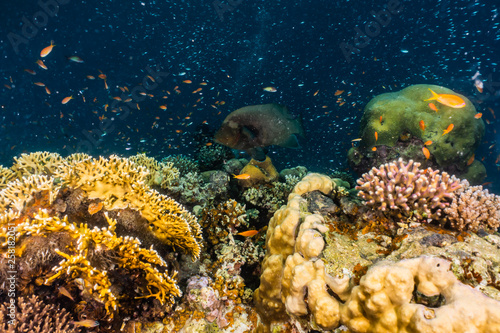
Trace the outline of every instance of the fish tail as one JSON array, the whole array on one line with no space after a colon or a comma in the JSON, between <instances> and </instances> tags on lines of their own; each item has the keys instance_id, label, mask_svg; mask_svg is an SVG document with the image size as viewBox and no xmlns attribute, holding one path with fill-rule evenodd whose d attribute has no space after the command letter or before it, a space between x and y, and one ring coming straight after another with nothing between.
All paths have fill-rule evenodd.
<instances>
[{"instance_id":1,"label":"fish tail","mask_svg":"<svg viewBox=\"0 0 500 333\"><path fill-rule=\"evenodd\" d=\"M427 99L426 99L423 101L437 100L439 96L439 95L429 88L428 88L430 92L431 92L433 96L431 98Z\"/></svg>"}]
</instances>

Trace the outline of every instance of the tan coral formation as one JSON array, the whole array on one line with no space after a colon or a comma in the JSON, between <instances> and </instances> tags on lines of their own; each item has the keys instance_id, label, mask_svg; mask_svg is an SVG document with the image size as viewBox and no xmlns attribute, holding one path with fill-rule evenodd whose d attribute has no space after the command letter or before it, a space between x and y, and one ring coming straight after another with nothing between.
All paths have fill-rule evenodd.
<instances>
[{"instance_id":1,"label":"tan coral formation","mask_svg":"<svg viewBox=\"0 0 500 333\"><path fill-rule=\"evenodd\" d=\"M397 262L383 262L372 266L356 286L351 274L330 275L325 267L327 262L322 253L325 248L324 236L329 232L321 215L308 213L306 200L298 195L317 190L332 196L336 184L328 177L316 174L309 174L297 185L294 192L290 194L288 204L276 212L269 224L266 241L267 251L262 267L261 284L254 294L254 299L263 320L268 325L274 321L286 320L288 315L300 320L310 317L310 327L314 329L333 330L342 324L354 332L500 332L500 302L489 298L479 291L461 283L450 269L450 262L437 257L422 256ZM433 308L412 302L415 285L420 293L426 296L443 295L445 303ZM270 330L270 326L265 326L264 331Z\"/></svg>"},{"instance_id":2,"label":"tan coral formation","mask_svg":"<svg viewBox=\"0 0 500 333\"><path fill-rule=\"evenodd\" d=\"M500 303L484 295L480 292L458 281L450 269L450 262L440 258L423 256L417 258L403 260L397 263L380 263L370 268L366 275L362 277L359 286L354 287L348 300L341 308L341 321L354 332L500 332ZM411 303L412 297L415 287L417 291L426 296L433 296L442 295L445 300L444 305L437 307L430 307L420 304Z\"/></svg>"}]
</instances>

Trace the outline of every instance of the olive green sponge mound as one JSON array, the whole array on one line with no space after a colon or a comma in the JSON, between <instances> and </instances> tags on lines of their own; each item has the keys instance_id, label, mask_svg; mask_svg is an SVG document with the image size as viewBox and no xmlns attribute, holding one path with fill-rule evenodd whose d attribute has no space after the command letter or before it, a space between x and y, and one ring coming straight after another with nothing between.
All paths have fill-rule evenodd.
<instances>
[{"instance_id":1,"label":"olive green sponge mound","mask_svg":"<svg viewBox=\"0 0 500 333\"><path fill-rule=\"evenodd\" d=\"M466 97L447 88L435 85L419 84L405 88L401 91L381 94L372 99L365 108L361 123L361 144L359 148L366 151L375 146L384 145L392 148L399 140L405 140L409 135L420 139L424 142L431 140L432 144L427 147L438 165L444 168L454 165L463 170L466 169L467 162L478 146L485 131L484 120L475 118L476 110L473 104ZM436 101L425 101L433 96L429 89L431 89L438 94L451 94L459 96L464 100L466 105L462 108L453 108L442 104ZM443 135L443 131L451 124L455 125L448 134ZM428 103L433 103L439 111L432 110ZM421 119L425 125L425 130L421 130L420 124ZM375 137L376 131L378 135L378 141Z\"/></svg>"}]
</instances>

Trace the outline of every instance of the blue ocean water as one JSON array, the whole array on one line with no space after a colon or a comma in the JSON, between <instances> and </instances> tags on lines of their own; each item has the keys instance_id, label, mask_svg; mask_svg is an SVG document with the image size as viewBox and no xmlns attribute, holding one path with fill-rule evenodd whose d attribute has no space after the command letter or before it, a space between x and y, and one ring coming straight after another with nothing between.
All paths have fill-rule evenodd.
<instances>
[{"instance_id":1,"label":"blue ocean water","mask_svg":"<svg viewBox=\"0 0 500 333\"><path fill-rule=\"evenodd\" d=\"M10 166L13 157L25 152L47 150L66 155L75 152L85 152L94 156L114 154L128 156L143 152L157 158L177 154L192 155L198 146L197 135L202 127L214 132L230 112L247 105L276 102L287 105L291 112L302 118L307 132L299 151L273 146L269 152L278 169L301 164L314 171L327 172L335 169L348 170L346 156L352 140L358 137L359 124L364 106L374 96L420 83L443 85L468 97L486 120L486 133L475 156L486 165L490 190L500 194L499 160L500 76L498 70L500 43L500 19L497 1L402 1L245 1L239 0L175 1L119 0L106 1L42 0L38 1L1 1L0 9L0 164ZM56 45L48 56L41 58L39 53L52 42ZM474 75L483 82L483 93L478 92ZM82 63L67 60L72 56L81 57ZM60 102L69 95L74 98L64 105ZM263 87L275 87L277 92L264 91ZM35 62L43 59L46 71ZM33 76L25 69L37 72Z\"/></svg>"}]
</instances>

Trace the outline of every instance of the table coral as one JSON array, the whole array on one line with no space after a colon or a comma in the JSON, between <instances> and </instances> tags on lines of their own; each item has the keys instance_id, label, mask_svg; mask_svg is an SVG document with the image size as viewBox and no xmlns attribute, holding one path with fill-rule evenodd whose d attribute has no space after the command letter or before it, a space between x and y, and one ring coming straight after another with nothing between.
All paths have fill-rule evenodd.
<instances>
[{"instance_id":1,"label":"table coral","mask_svg":"<svg viewBox=\"0 0 500 333\"><path fill-rule=\"evenodd\" d=\"M475 118L476 110L473 104L464 96L444 87L425 84L418 84L406 88L400 91L381 94L372 99L366 106L361 121L360 135L362 139L359 146L350 149L348 156L352 168L360 173L366 172L372 167L394 160L399 156L420 162L427 166L438 167L457 176L467 174L471 182L481 183L486 174L484 166L478 161L473 167L475 174L467 173L468 166L467 162L474 153L480 143L485 131L484 120ZM429 88L439 94L451 94L461 97L465 102L465 107L458 109L452 108L434 101L438 109L437 113L429 107L429 101L424 101L432 96ZM430 145L426 146L430 153L431 157L426 159L421 149L426 141L433 141ZM444 136L443 131L451 124L455 124L453 130ZM420 120L425 124L425 131L420 127ZM376 145L377 151L371 151Z\"/></svg>"}]
</instances>

